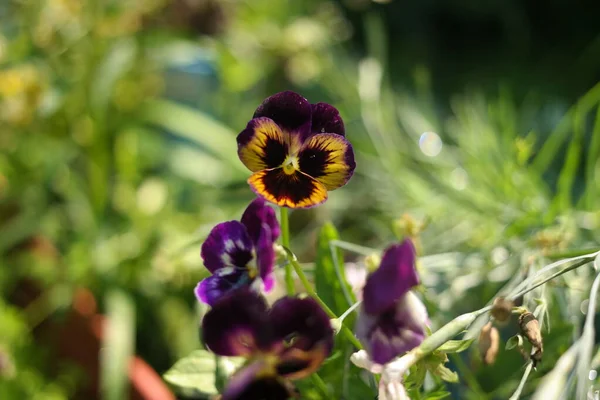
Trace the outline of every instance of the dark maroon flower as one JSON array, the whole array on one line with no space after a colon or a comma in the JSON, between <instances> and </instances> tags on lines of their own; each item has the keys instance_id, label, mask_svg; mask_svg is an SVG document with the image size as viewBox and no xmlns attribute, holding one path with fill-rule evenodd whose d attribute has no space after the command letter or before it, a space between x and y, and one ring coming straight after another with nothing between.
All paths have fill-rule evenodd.
<instances>
[{"instance_id":1,"label":"dark maroon flower","mask_svg":"<svg viewBox=\"0 0 600 400\"><path fill-rule=\"evenodd\" d=\"M363 290L363 301L357 322L356 333L372 360L379 364L385 364L399 355L416 347L422 342L425 336L425 329L428 319L425 307L414 293L409 290L420 283L415 266L415 250L411 241L407 239L400 244L391 246L385 251L379 268L367 277L367 281Z\"/></svg>"},{"instance_id":2,"label":"dark maroon flower","mask_svg":"<svg viewBox=\"0 0 600 400\"><path fill-rule=\"evenodd\" d=\"M310 104L305 98L293 92L285 91L274 95L266 99L258 108L246 128L237 137L238 155L246 167L253 172L248 182L255 193L269 201L283 207L296 208L306 208L318 205L327 199L327 192L338 188L346 184L353 174L355 167L354 153L351 145L344 137L345 131L343 122L336 108L326 103Z\"/></svg>"},{"instance_id":3,"label":"dark maroon flower","mask_svg":"<svg viewBox=\"0 0 600 400\"><path fill-rule=\"evenodd\" d=\"M247 207L240 221L230 221L219 224L213 228L202 246L201 254L205 267L213 274L197 284L195 291L196 297L201 301L210 305L214 305L218 299L228 292L244 287L252 287L258 290L270 291L274 284L273 270L275 261L275 256L273 245L280 233L280 228L273 209L267 205L263 199L257 198Z\"/></svg>"},{"instance_id":4,"label":"dark maroon flower","mask_svg":"<svg viewBox=\"0 0 600 400\"><path fill-rule=\"evenodd\" d=\"M264 299L258 294L249 290L239 290L221 299L205 316L202 322L202 331L203 341L210 350L219 355L226 356L245 356L253 361L236 373L230 380L223 396L223 400L244 399L286 399L290 396L288 380L301 379L316 371L332 350L334 333L327 315L312 298L286 297L279 300L269 309ZM252 397L251 393L259 393L266 390L271 397Z\"/></svg>"}]
</instances>

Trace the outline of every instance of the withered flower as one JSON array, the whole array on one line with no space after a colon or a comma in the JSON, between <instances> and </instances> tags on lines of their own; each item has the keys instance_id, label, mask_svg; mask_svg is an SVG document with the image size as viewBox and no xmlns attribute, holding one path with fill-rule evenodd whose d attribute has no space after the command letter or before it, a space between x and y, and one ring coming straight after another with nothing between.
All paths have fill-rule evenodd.
<instances>
[{"instance_id":1,"label":"withered flower","mask_svg":"<svg viewBox=\"0 0 600 400\"><path fill-rule=\"evenodd\" d=\"M541 331L538 319L531 313L529 312L525 312L520 315L518 321L521 332L526 337L533 347L531 358L536 364L541 361L543 353L543 344Z\"/></svg>"},{"instance_id":2,"label":"withered flower","mask_svg":"<svg viewBox=\"0 0 600 400\"><path fill-rule=\"evenodd\" d=\"M488 322L482 329L479 336L479 349L481 357L483 361L486 365L490 365L494 363L499 350L499 346L500 338L498 330L493 326L491 322Z\"/></svg>"},{"instance_id":3,"label":"withered flower","mask_svg":"<svg viewBox=\"0 0 600 400\"><path fill-rule=\"evenodd\" d=\"M510 300L503 297L498 297L494 299L493 306L491 311L491 315L493 316L495 320L501 323L508 321L511 316L513 306L514 308L514 303Z\"/></svg>"}]
</instances>

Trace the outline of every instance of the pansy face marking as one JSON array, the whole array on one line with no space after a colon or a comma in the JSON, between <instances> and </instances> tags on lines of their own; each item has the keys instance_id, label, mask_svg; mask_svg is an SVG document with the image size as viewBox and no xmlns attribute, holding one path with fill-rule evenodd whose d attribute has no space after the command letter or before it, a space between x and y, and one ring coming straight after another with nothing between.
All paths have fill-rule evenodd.
<instances>
[{"instance_id":1,"label":"pansy face marking","mask_svg":"<svg viewBox=\"0 0 600 400\"><path fill-rule=\"evenodd\" d=\"M241 356L249 359L249 363L232 376L223 394L223 400L236 400L265 399L284 400L290 397L291 385L289 381L304 378L316 371L333 350L334 333L327 315L312 298L285 297L277 300L270 309L263 298L255 292L243 289L223 297L205 316L202 322L202 338L207 347L214 353L224 356Z\"/></svg>"},{"instance_id":2,"label":"pansy face marking","mask_svg":"<svg viewBox=\"0 0 600 400\"><path fill-rule=\"evenodd\" d=\"M301 96L292 92L282 92L267 98L255 112L254 117L237 137L238 155L246 167L253 172L248 181L253 191L259 196L279 206L293 208L306 208L318 205L326 200L328 196L327 192L345 185L352 175L355 168L354 153L351 145L344 137L345 132L343 122L337 110L332 106L324 103L310 104Z\"/></svg>"}]
</instances>

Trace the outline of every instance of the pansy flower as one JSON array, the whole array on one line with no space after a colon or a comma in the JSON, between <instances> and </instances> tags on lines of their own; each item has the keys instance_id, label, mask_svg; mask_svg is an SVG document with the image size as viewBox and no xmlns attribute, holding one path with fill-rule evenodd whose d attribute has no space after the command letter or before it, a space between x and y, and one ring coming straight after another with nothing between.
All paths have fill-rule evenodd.
<instances>
[{"instance_id":1,"label":"pansy flower","mask_svg":"<svg viewBox=\"0 0 600 400\"><path fill-rule=\"evenodd\" d=\"M318 205L326 200L328 196L327 192L345 185L352 175L355 168L354 154L351 144L344 138L345 132L344 125L337 109L326 103L310 104L305 98L293 92L285 91L274 95L266 99L255 112L253 118L237 138L239 157L246 167L253 172L248 182L255 193L269 201L283 207L296 208L306 208Z\"/></svg>"},{"instance_id":2,"label":"pansy flower","mask_svg":"<svg viewBox=\"0 0 600 400\"><path fill-rule=\"evenodd\" d=\"M363 344L368 354L375 363L383 365L400 355L418 346L425 338L425 327L428 322L428 316L424 305L410 289L419 284L419 281L415 266L415 250L411 241L407 239L400 244L391 246L384 252L379 268L368 276L363 292L363 300L357 321L356 334Z\"/></svg>"},{"instance_id":3,"label":"pansy flower","mask_svg":"<svg viewBox=\"0 0 600 400\"><path fill-rule=\"evenodd\" d=\"M199 300L212 306L225 294L234 290L244 287L251 287L259 290L270 291L274 284L273 270L275 262L275 254L273 246L280 233L280 228L273 208L269 207L263 199L257 197L247 208L242 216L241 221L230 221L218 224L210 232L201 249L201 256L207 269L213 275L203 280L196 286L195 291L196 296Z\"/></svg>"},{"instance_id":4,"label":"pansy flower","mask_svg":"<svg viewBox=\"0 0 600 400\"><path fill-rule=\"evenodd\" d=\"M332 352L334 335L328 316L312 298L286 297L279 300L269 309L264 299L257 293L247 290L239 290L221 299L205 316L202 322L202 334L203 340L208 349L221 356L240 356L248 358L249 362L231 377L223 394L223 400L251 399L263 399L284 400L292 396L292 386L289 381L306 377L317 370L325 359Z\"/></svg>"}]
</instances>

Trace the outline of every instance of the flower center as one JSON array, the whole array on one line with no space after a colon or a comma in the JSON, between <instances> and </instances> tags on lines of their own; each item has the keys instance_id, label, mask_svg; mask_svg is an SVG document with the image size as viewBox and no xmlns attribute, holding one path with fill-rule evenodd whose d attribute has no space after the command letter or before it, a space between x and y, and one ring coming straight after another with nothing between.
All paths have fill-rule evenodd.
<instances>
[{"instance_id":1,"label":"flower center","mask_svg":"<svg viewBox=\"0 0 600 400\"><path fill-rule=\"evenodd\" d=\"M295 173L299 168L298 158L295 156L290 156L288 155L284 161L282 165L283 170L285 174L290 175Z\"/></svg>"},{"instance_id":2,"label":"flower center","mask_svg":"<svg viewBox=\"0 0 600 400\"><path fill-rule=\"evenodd\" d=\"M256 260L254 257L247 263L246 267L249 279L255 279L258 274L258 268L256 264Z\"/></svg>"}]
</instances>

